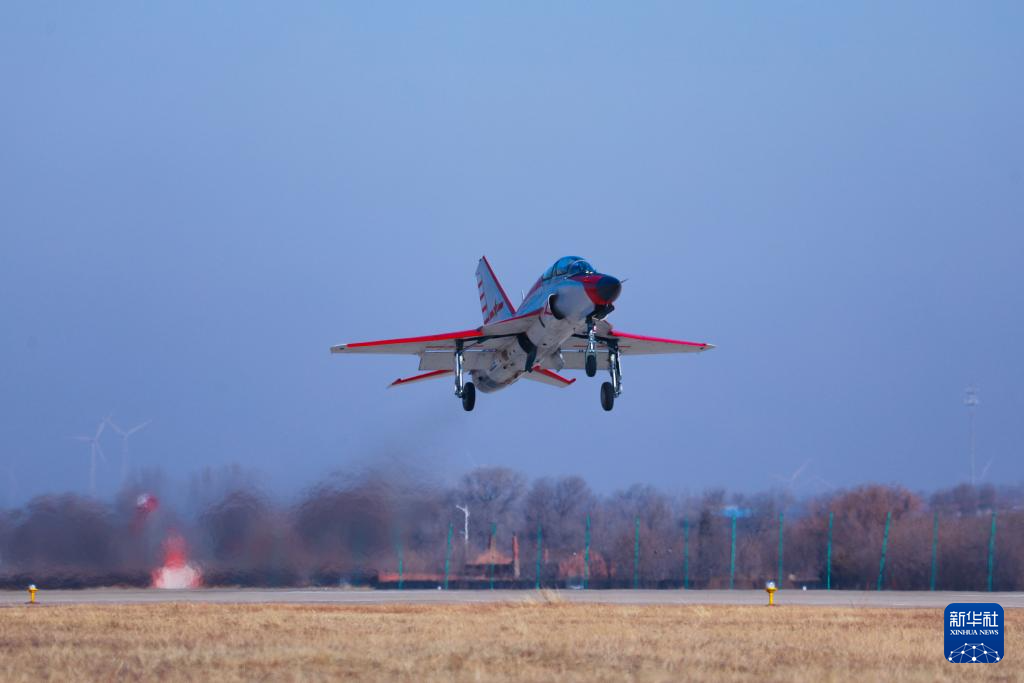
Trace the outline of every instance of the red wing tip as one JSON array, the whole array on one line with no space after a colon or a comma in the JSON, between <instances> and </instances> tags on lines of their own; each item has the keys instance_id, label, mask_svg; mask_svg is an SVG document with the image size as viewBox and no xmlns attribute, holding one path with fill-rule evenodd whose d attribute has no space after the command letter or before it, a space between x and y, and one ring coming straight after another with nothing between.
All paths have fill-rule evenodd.
<instances>
[{"instance_id":1,"label":"red wing tip","mask_svg":"<svg viewBox=\"0 0 1024 683\"><path fill-rule=\"evenodd\" d=\"M698 347L701 351L715 348L714 344L671 339L623 332L613 329L609 331L611 336L626 339L632 339L640 341L646 341L687 346Z\"/></svg>"},{"instance_id":2,"label":"red wing tip","mask_svg":"<svg viewBox=\"0 0 1024 683\"><path fill-rule=\"evenodd\" d=\"M387 388L391 388L424 380L435 378L453 372L450 370L441 369L427 372L422 374L402 378L402 376L389 384Z\"/></svg>"},{"instance_id":3,"label":"red wing tip","mask_svg":"<svg viewBox=\"0 0 1024 683\"><path fill-rule=\"evenodd\" d=\"M532 371L538 372L544 375L557 380L568 386L576 382L577 378L567 378L551 370L544 368L539 365L535 365Z\"/></svg>"}]
</instances>

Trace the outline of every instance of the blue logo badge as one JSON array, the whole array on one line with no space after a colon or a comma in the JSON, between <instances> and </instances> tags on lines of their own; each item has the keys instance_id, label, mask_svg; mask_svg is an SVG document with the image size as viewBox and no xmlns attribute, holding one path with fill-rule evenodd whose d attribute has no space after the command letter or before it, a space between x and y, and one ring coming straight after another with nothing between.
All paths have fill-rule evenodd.
<instances>
[{"instance_id":1,"label":"blue logo badge","mask_svg":"<svg viewBox=\"0 0 1024 683\"><path fill-rule=\"evenodd\" d=\"M1004 610L998 603L953 603L946 606L944 614L945 632L944 643L945 651L944 655L947 661L954 663L996 663L1002 660L1005 655L1004 648Z\"/></svg>"}]
</instances>

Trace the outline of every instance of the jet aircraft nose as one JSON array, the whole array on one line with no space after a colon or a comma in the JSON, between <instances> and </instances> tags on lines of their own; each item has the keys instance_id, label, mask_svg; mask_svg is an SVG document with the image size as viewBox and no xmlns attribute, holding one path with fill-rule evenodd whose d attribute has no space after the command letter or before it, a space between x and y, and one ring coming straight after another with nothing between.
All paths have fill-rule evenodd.
<instances>
[{"instance_id":1,"label":"jet aircraft nose","mask_svg":"<svg viewBox=\"0 0 1024 683\"><path fill-rule=\"evenodd\" d=\"M609 275L601 275L595 282L591 283L591 288L588 288L588 293L595 304L602 305L608 305L615 301L621 292L621 283L619 279Z\"/></svg>"}]
</instances>

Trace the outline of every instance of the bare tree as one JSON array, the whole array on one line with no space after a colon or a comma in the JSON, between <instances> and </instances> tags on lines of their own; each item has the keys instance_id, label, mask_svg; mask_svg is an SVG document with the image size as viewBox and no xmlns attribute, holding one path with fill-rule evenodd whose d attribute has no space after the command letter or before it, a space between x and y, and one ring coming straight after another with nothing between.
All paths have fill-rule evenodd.
<instances>
[{"instance_id":1,"label":"bare tree","mask_svg":"<svg viewBox=\"0 0 1024 683\"><path fill-rule=\"evenodd\" d=\"M455 497L469 504L475 525L470 528L471 538L480 548L487 544L492 525L496 525L501 532L510 534L521 526L521 512L519 504L526 490L526 479L521 473L504 467L479 467L464 475Z\"/></svg>"}]
</instances>

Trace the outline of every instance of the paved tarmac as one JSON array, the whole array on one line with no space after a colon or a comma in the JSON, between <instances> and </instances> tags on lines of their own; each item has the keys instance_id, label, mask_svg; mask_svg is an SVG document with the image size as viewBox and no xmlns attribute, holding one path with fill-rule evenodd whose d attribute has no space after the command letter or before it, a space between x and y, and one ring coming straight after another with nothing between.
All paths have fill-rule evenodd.
<instances>
[{"instance_id":1,"label":"paved tarmac","mask_svg":"<svg viewBox=\"0 0 1024 683\"><path fill-rule=\"evenodd\" d=\"M274 589L245 589L215 588L187 590L129 589L110 588L75 590L47 590L43 586L36 597L39 605L78 604L135 604L176 602L249 604L268 603L352 605L419 604L458 604L545 601L545 597L535 591L513 590L465 590L457 591L421 590ZM953 602L997 602L1005 608L1024 608L1024 593L868 591L808 591L788 589L778 591L775 600L777 605L834 606L880 608L942 608ZM768 601L765 592L757 590L560 590L544 592L566 602L633 605L764 605ZM24 604L27 600L27 592L0 591L0 608Z\"/></svg>"}]
</instances>

